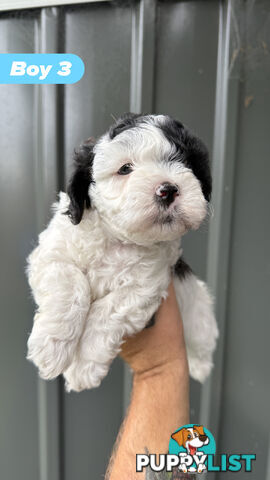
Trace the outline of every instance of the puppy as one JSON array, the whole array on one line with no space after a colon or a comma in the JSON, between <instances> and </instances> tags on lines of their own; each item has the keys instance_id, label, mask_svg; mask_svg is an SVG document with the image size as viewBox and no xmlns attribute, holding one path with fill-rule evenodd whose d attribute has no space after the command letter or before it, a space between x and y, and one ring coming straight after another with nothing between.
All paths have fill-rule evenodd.
<instances>
[{"instance_id":1,"label":"puppy","mask_svg":"<svg viewBox=\"0 0 270 480\"><path fill-rule=\"evenodd\" d=\"M35 363L42 378L50 380L63 372L67 390L80 391L98 386L107 373L112 361L120 351L124 336L132 335L144 328L157 310L166 293L172 274L184 325L190 373L192 377L202 382L209 375L218 332L212 306L212 300L204 283L196 278L189 267L182 259L181 236L191 229L197 229L205 218L211 193L211 178L207 149L200 140L178 121L164 115L125 114L96 143L88 139L75 154L74 169L66 194L60 193L59 200L53 207L54 215L47 228L39 236L39 243L28 259L28 277L38 309L35 315L33 329L28 341L28 358Z\"/></svg>"}]
</instances>

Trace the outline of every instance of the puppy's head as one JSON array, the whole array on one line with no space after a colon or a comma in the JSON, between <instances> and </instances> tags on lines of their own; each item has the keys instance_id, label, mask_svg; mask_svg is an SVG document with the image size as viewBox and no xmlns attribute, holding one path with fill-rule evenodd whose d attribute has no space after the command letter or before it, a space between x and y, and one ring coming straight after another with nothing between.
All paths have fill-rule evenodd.
<instances>
[{"instance_id":1,"label":"puppy's head","mask_svg":"<svg viewBox=\"0 0 270 480\"><path fill-rule=\"evenodd\" d=\"M207 150L204 143L179 122L166 115L147 115L125 114L94 145L92 141L86 142L75 155L75 170L69 184L68 192L70 199L69 214L74 224L80 223L85 208L93 207L97 209L109 232L120 239L144 244L176 239L191 229L197 229L206 215L208 202L211 194L211 177Z\"/></svg>"}]
</instances>

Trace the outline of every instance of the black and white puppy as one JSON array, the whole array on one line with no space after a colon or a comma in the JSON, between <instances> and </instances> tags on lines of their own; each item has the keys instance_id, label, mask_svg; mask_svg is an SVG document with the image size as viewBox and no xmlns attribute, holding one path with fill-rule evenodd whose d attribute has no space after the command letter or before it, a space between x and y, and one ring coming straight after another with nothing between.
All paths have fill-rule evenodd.
<instances>
[{"instance_id":1,"label":"black and white puppy","mask_svg":"<svg viewBox=\"0 0 270 480\"><path fill-rule=\"evenodd\" d=\"M207 150L203 143L178 121L164 115L145 115L125 114L95 143L89 139L75 154L75 168L68 187L68 194L60 193L59 202L54 205L54 215L46 230L40 234L38 245L28 258L28 277L38 309L35 315L33 329L28 342L28 358L37 365L42 378L50 379L64 373L67 389L77 391L98 386L107 373L112 361L119 351L124 337L136 333L145 327L165 297L172 273L184 325L190 373L193 378L203 382L210 372L218 333L210 296L204 283L196 278L181 258L180 239L189 230L198 228L206 215L211 193L211 178Z\"/></svg>"}]
</instances>

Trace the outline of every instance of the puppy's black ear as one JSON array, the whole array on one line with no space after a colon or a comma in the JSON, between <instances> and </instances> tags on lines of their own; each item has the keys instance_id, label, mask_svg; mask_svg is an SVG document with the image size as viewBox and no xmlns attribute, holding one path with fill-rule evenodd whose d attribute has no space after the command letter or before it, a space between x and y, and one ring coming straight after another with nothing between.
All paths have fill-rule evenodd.
<instances>
[{"instance_id":1,"label":"puppy's black ear","mask_svg":"<svg viewBox=\"0 0 270 480\"><path fill-rule=\"evenodd\" d=\"M183 132L182 140L186 148L185 154L185 158L184 162L193 172L200 182L203 194L206 200L209 202L211 198L212 188L212 179L210 166L208 149L201 139L196 136L191 132L184 127Z\"/></svg>"},{"instance_id":2,"label":"puppy's black ear","mask_svg":"<svg viewBox=\"0 0 270 480\"><path fill-rule=\"evenodd\" d=\"M110 127L109 132L110 139L112 139L122 132L128 129L135 127L137 119L143 115L141 114L137 114L129 112L124 114L116 120L115 124Z\"/></svg>"},{"instance_id":3,"label":"puppy's black ear","mask_svg":"<svg viewBox=\"0 0 270 480\"><path fill-rule=\"evenodd\" d=\"M90 138L79 147L79 149L74 151L74 170L68 183L67 192L69 196L70 202L67 212L65 212L70 218L73 224L78 225L82 219L84 208L90 208L91 204L90 198L88 193L90 184L93 182L92 177L92 168L94 156L93 150L94 146L94 140Z\"/></svg>"},{"instance_id":4,"label":"puppy's black ear","mask_svg":"<svg viewBox=\"0 0 270 480\"><path fill-rule=\"evenodd\" d=\"M160 126L165 136L171 144L175 146L180 161L184 163L187 167L191 169L200 182L203 194L206 200L209 202L211 197L212 187L212 180L207 147L205 145L202 140L196 136L180 122L171 118L172 117L167 116L165 121ZM173 155L173 159L177 158L177 156Z\"/></svg>"}]
</instances>

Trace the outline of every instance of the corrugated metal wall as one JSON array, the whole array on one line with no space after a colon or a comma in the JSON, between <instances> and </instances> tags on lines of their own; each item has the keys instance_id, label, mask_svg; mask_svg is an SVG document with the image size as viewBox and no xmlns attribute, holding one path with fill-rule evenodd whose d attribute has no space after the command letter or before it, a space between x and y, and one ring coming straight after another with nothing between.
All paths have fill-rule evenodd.
<instances>
[{"instance_id":1,"label":"corrugated metal wall","mask_svg":"<svg viewBox=\"0 0 270 480\"><path fill-rule=\"evenodd\" d=\"M76 394L65 394L61 380L47 383L38 380L34 368L25 359L27 337L31 328L33 308L24 273L25 259L49 217L49 207L59 189L65 186L73 150L84 138L101 134L116 116L127 110L167 113L179 118L194 129L207 143L211 151L214 182L213 206L215 214L209 225L185 238L185 254L195 271L208 281L217 299L216 310L222 333L216 358L216 368L210 381L202 388L193 381L191 385L191 417L194 422L202 421L215 435L220 453L257 453L255 468L249 478L270 480L269 445L269 416L270 392L268 376L269 322L269 286L270 266L269 253L270 161L269 123L270 119L270 3L265 0L215 0L165 1L141 0L124 7L106 2L84 5L1 13L0 18L0 52L66 52L80 54L86 65L85 75L78 84L65 86L0 85L0 138L1 292L0 379L0 478L4 480L65 480L102 478L128 399L130 379L121 362L115 362L109 375L98 390ZM229 475L220 473L215 476L220 480Z\"/></svg>"}]
</instances>

